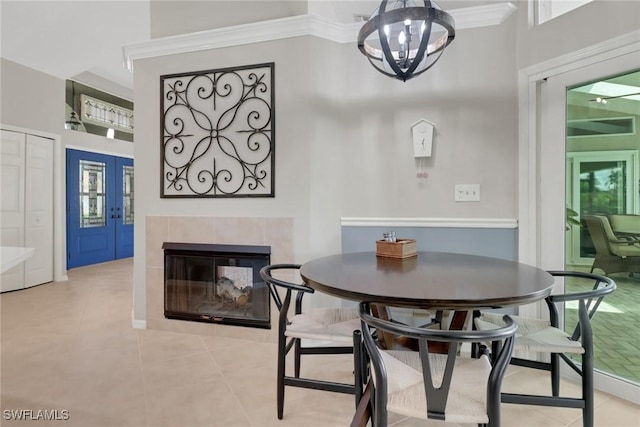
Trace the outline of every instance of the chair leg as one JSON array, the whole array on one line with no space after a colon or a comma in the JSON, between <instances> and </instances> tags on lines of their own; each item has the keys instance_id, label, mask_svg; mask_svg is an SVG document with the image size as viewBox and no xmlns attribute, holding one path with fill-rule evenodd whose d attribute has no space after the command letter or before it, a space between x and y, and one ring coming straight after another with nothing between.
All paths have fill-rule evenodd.
<instances>
[{"instance_id":1,"label":"chair leg","mask_svg":"<svg viewBox=\"0 0 640 427\"><path fill-rule=\"evenodd\" d=\"M582 392L585 405L583 411L583 427L594 427L594 381L593 377L594 365L594 361L593 352L588 351L583 354L582 361Z\"/></svg>"},{"instance_id":2,"label":"chair leg","mask_svg":"<svg viewBox=\"0 0 640 427\"><path fill-rule=\"evenodd\" d=\"M294 350L294 374L296 378L300 378L301 360L301 339L295 339Z\"/></svg>"},{"instance_id":3,"label":"chair leg","mask_svg":"<svg viewBox=\"0 0 640 427\"><path fill-rule=\"evenodd\" d=\"M353 338L353 352L354 369L355 399L355 404L357 408L362 398L363 390L363 375L364 373L362 369L361 352L362 351L361 346L362 342L361 335L361 331L354 331Z\"/></svg>"},{"instance_id":4,"label":"chair leg","mask_svg":"<svg viewBox=\"0 0 640 427\"><path fill-rule=\"evenodd\" d=\"M551 353L551 358L550 362L551 366L551 376L552 396L559 397L560 379L560 364L559 362L560 358L558 353Z\"/></svg>"},{"instance_id":5,"label":"chair leg","mask_svg":"<svg viewBox=\"0 0 640 427\"><path fill-rule=\"evenodd\" d=\"M286 337L281 333L279 337L278 348L278 355L277 378L277 415L279 420L283 419L284 399L285 387L284 383L285 371L286 349Z\"/></svg>"}]
</instances>

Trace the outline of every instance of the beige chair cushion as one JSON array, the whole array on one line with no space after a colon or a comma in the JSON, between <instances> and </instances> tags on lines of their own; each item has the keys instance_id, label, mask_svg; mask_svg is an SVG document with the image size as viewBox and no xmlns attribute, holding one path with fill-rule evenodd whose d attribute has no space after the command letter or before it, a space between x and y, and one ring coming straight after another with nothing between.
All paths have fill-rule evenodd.
<instances>
[{"instance_id":1,"label":"beige chair cushion","mask_svg":"<svg viewBox=\"0 0 640 427\"><path fill-rule=\"evenodd\" d=\"M634 233L640 235L640 215L607 215L614 233L617 232L630 233Z\"/></svg>"},{"instance_id":2,"label":"beige chair cushion","mask_svg":"<svg viewBox=\"0 0 640 427\"><path fill-rule=\"evenodd\" d=\"M605 233L606 237L609 242L610 249L613 254L622 257L640 257L640 244L627 241L629 240L622 239L615 235L609 220L606 216L595 216L601 220Z\"/></svg>"},{"instance_id":3,"label":"beige chair cushion","mask_svg":"<svg viewBox=\"0 0 640 427\"><path fill-rule=\"evenodd\" d=\"M640 244L638 243L633 244L623 243L610 243L611 252L618 256L623 257L640 257Z\"/></svg>"},{"instance_id":4,"label":"beige chair cushion","mask_svg":"<svg viewBox=\"0 0 640 427\"><path fill-rule=\"evenodd\" d=\"M490 362L486 356L476 359L457 357L453 373L445 414L445 421L460 423L488 423L488 418L486 406L487 380L491 370ZM406 351L380 351L387 374L388 382L388 397L387 410L407 416L416 418L427 419L427 409L420 356L418 352ZM429 354L434 384L437 388L441 384L447 356L439 354Z\"/></svg>"},{"instance_id":5,"label":"beige chair cushion","mask_svg":"<svg viewBox=\"0 0 640 427\"><path fill-rule=\"evenodd\" d=\"M289 319L291 324L286 327L285 336L296 338L349 343L353 344L353 331L360 329L360 321L358 312L356 308L330 308L326 309L313 309Z\"/></svg>"},{"instance_id":6,"label":"beige chair cushion","mask_svg":"<svg viewBox=\"0 0 640 427\"><path fill-rule=\"evenodd\" d=\"M580 342L571 340L570 336L560 329L552 327L549 321L537 319L532 319L516 316L511 316L518 327L515 337L515 343L514 348L518 350L541 352L545 352L583 354L584 350ZM475 324L478 330L489 330L504 326L503 315L498 313L482 313L481 316L475 319Z\"/></svg>"}]
</instances>

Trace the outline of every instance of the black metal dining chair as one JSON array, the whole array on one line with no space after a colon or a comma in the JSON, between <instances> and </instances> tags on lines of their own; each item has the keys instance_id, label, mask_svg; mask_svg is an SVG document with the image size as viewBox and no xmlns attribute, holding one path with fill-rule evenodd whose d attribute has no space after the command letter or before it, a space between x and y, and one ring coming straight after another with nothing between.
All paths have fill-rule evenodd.
<instances>
[{"instance_id":1,"label":"black metal dining chair","mask_svg":"<svg viewBox=\"0 0 640 427\"><path fill-rule=\"evenodd\" d=\"M525 394L503 393L501 402L535 405L575 408L581 408L583 413L583 427L594 427L594 360L593 337L591 321L604 297L616 289L616 283L610 278L589 273L562 271L549 271L552 276L560 278L569 278L574 281L581 281L588 290L552 295L545 299L549 310L550 320L532 319L516 316L512 318L518 326L518 333L515 340L515 350L547 354L551 356L549 362L512 357L511 364L551 372L551 396L544 396ZM580 376L582 392L580 397L560 397L560 360L564 361L568 366ZM568 302L577 302L576 324L572 331L567 333L560 323L559 307ZM481 331L504 326L499 313L483 312L474 319L475 327ZM581 357L580 365L568 355Z\"/></svg>"},{"instance_id":2,"label":"black metal dining chair","mask_svg":"<svg viewBox=\"0 0 640 427\"><path fill-rule=\"evenodd\" d=\"M277 388L277 419L283 419L285 386L300 387L304 388L351 394L357 393L356 387L362 381L355 381L351 384L333 382L300 377L302 355L350 354L354 353L353 332L361 327L357 308L319 308L302 311L303 295L315 292L303 283L297 284L274 277L277 273L293 275L301 266L297 264L273 264L260 269L260 275L267 284L274 302L279 312L278 323ZM294 368L293 376L286 374L286 356L293 349L294 351ZM302 340L313 340L313 345L302 345ZM334 343L339 345L319 345L318 341ZM296 299L292 313L290 309L292 299ZM278 288L284 292L284 298L282 298Z\"/></svg>"},{"instance_id":3,"label":"black metal dining chair","mask_svg":"<svg viewBox=\"0 0 640 427\"><path fill-rule=\"evenodd\" d=\"M515 332L517 328L508 315L504 317L505 326L487 331L447 330L414 327L375 317L371 312L370 303L360 303L361 330L354 333L356 346L361 336L364 349L358 352L361 358L355 365L362 373L356 376L365 380L364 392L358 404L351 426L365 426L370 418L372 427L386 427L388 423L388 411L415 418L440 420L457 423L473 423L495 427L500 425L500 400L502 380L511 356ZM418 341L418 351L386 350L381 347L378 339L383 333L412 338ZM500 342L492 363L487 346L483 347L482 354L476 358L459 356L461 343ZM446 354L432 352L430 342L448 343Z\"/></svg>"}]
</instances>

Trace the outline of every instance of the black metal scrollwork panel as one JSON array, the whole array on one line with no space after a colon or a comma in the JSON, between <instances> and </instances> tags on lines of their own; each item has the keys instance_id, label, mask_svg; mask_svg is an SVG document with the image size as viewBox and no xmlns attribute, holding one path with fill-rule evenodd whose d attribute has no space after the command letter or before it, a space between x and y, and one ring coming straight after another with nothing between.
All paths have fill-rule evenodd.
<instances>
[{"instance_id":1,"label":"black metal scrollwork panel","mask_svg":"<svg viewBox=\"0 0 640 427\"><path fill-rule=\"evenodd\" d=\"M161 76L161 126L162 140L161 197L274 197L275 108L274 101L274 63Z\"/></svg>"}]
</instances>

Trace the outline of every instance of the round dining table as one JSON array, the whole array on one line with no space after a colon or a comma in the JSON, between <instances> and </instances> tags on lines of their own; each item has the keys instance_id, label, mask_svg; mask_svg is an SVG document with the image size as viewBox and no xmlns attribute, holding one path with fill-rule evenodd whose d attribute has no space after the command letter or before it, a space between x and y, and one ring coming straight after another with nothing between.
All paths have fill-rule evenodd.
<instances>
[{"instance_id":1,"label":"round dining table","mask_svg":"<svg viewBox=\"0 0 640 427\"><path fill-rule=\"evenodd\" d=\"M377 303L388 306L446 310L474 310L523 305L543 299L551 293L554 282L553 277L544 270L519 262L483 256L438 252L418 252L416 256L405 258L390 258L377 256L375 251L340 254L314 259L302 265L300 272L303 281L310 287L318 291L338 297L361 302Z\"/></svg>"}]
</instances>

